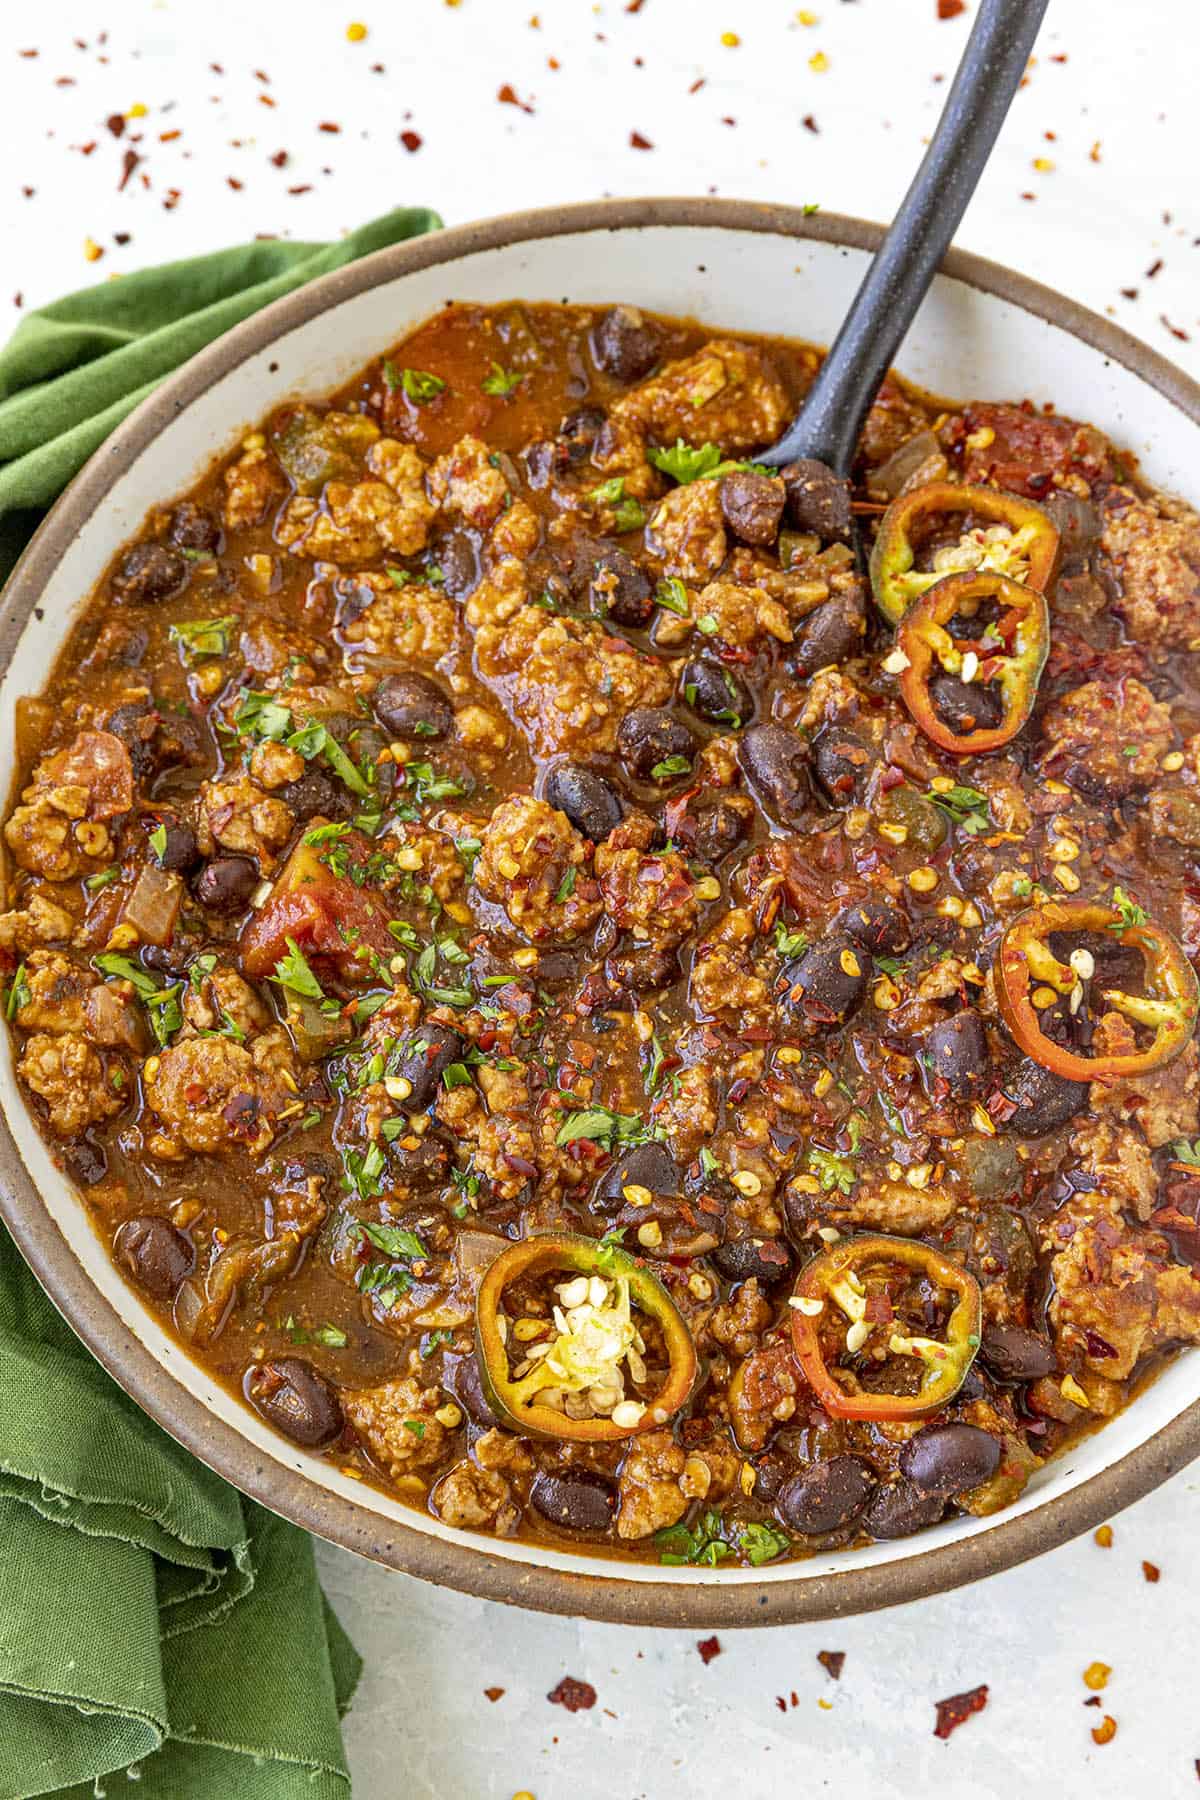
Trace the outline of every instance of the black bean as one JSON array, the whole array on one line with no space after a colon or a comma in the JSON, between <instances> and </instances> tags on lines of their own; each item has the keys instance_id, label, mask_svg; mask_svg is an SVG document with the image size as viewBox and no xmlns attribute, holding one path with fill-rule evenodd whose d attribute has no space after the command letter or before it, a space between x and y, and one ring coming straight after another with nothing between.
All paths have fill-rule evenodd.
<instances>
[{"instance_id":1,"label":"black bean","mask_svg":"<svg viewBox=\"0 0 1200 1800\"><path fill-rule=\"evenodd\" d=\"M601 409L594 407L582 407L568 414L561 422L557 436L559 442L564 448L568 463L572 465L585 461L591 452L598 434L605 422L605 415Z\"/></svg>"},{"instance_id":2,"label":"black bean","mask_svg":"<svg viewBox=\"0 0 1200 1800\"><path fill-rule=\"evenodd\" d=\"M194 868L200 859L195 832L190 825L176 817L168 815L157 818L147 814L143 819L144 826L154 836L161 832L160 848L152 842L151 850L158 867L165 871L186 872Z\"/></svg>"},{"instance_id":3,"label":"black bean","mask_svg":"<svg viewBox=\"0 0 1200 1800\"><path fill-rule=\"evenodd\" d=\"M266 1421L293 1441L308 1447L317 1447L331 1441L343 1429L343 1415L335 1389L309 1362L296 1357L285 1357L249 1366L243 1384L245 1396Z\"/></svg>"},{"instance_id":4,"label":"black bean","mask_svg":"<svg viewBox=\"0 0 1200 1800\"><path fill-rule=\"evenodd\" d=\"M970 1490L991 1478L1001 1460L1001 1446L996 1437L978 1427L958 1421L924 1427L905 1443L900 1453L899 1466L902 1474L925 1493L943 1498Z\"/></svg>"},{"instance_id":5,"label":"black bean","mask_svg":"<svg viewBox=\"0 0 1200 1800\"><path fill-rule=\"evenodd\" d=\"M815 608L797 626L787 661L792 673L800 678L808 678L822 670L836 665L862 650L865 633L865 610L857 594L835 595Z\"/></svg>"},{"instance_id":6,"label":"black bean","mask_svg":"<svg viewBox=\"0 0 1200 1800\"><path fill-rule=\"evenodd\" d=\"M787 465L780 472L785 485L789 523L798 531L815 534L825 542L850 540L852 521L850 488L848 482L836 476L828 466L814 459L806 458Z\"/></svg>"},{"instance_id":7,"label":"black bean","mask_svg":"<svg viewBox=\"0 0 1200 1800\"><path fill-rule=\"evenodd\" d=\"M72 1178L82 1186L94 1186L106 1177L108 1168L107 1157L103 1144L95 1142L85 1136L63 1144L61 1152L65 1166Z\"/></svg>"},{"instance_id":8,"label":"black bean","mask_svg":"<svg viewBox=\"0 0 1200 1800\"><path fill-rule=\"evenodd\" d=\"M659 356L660 337L657 327L645 318L637 308L619 304L606 312L594 329L592 336L592 352L598 368L622 382L627 383L640 379L653 367Z\"/></svg>"},{"instance_id":9,"label":"black bean","mask_svg":"<svg viewBox=\"0 0 1200 1800\"><path fill-rule=\"evenodd\" d=\"M978 1013L971 1009L965 1010L938 1022L928 1032L921 1061L927 1090L932 1094L937 1094L936 1083L943 1078L949 1085L950 1097L954 1099L972 1098L979 1094L990 1071L991 1061L986 1031Z\"/></svg>"},{"instance_id":10,"label":"black bean","mask_svg":"<svg viewBox=\"0 0 1200 1800\"><path fill-rule=\"evenodd\" d=\"M1059 1362L1052 1345L1031 1330L1017 1325L990 1323L984 1326L979 1354L981 1360L990 1372L1003 1380L1014 1381L1032 1381L1054 1373Z\"/></svg>"},{"instance_id":11,"label":"black bean","mask_svg":"<svg viewBox=\"0 0 1200 1800\"><path fill-rule=\"evenodd\" d=\"M1032 1059L1027 1059L1011 1075L1004 1078L1002 1085L1005 1096L1016 1104L1017 1110L1009 1119L997 1122L1021 1137L1041 1136L1065 1124L1083 1110L1088 1101L1089 1084L1072 1081L1044 1068Z\"/></svg>"},{"instance_id":12,"label":"black bean","mask_svg":"<svg viewBox=\"0 0 1200 1800\"><path fill-rule=\"evenodd\" d=\"M632 773L644 780L671 779L676 771L673 766L674 759L681 759L689 766L696 745L685 724L666 708L635 708L624 716L618 731L617 747L622 760Z\"/></svg>"},{"instance_id":13,"label":"black bean","mask_svg":"<svg viewBox=\"0 0 1200 1800\"><path fill-rule=\"evenodd\" d=\"M697 656L684 665L680 681L680 690L688 705L707 722L736 728L747 723L753 712L753 700L744 682L731 670L714 660Z\"/></svg>"},{"instance_id":14,"label":"black bean","mask_svg":"<svg viewBox=\"0 0 1200 1800\"><path fill-rule=\"evenodd\" d=\"M808 815L811 792L809 773L810 750L806 740L786 727L772 724L751 727L739 741L738 758L743 773L761 807L778 823L787 827L799 827Z\"/></svg>"},{"instance_id":15,"label":"black bean","mask_svg":"<svg viewBox=\"0 0 1200 1800\"><path fill-rule=\"evenodd\" d=\"M113 1247L115 1260L148 1294L161 1301L169 1301L195 1265L194 1248L189 1238L162 1215L143 1215L124 1222L115 1235Z\"/></svg>"},{"instance_id":16,"label":"black bean","mask_svg":"<svg viewBox=\"0 0 1200 1800\"><path fill-rule=\"evenodd\" d=\"M259 881L258 867L250 858L238 855L215 857L204 866L194 880L193 891L200 905L218 914L233 914L241 912L248 906Z\"/></svg>"},{"instance_id":17,"label":"black bean","mask_svg":"<svg viewBox=\"0 0 1200 1800\"><path fill-rule=\"evenodd\" d=\"M309 767L299 777L276 790L276 796L286 804L299 822L306 822L318 816L333 817L345 810L345 790L321 769Z\"/></svg>"},{"instance_id":18,"label":"black bean","mask_svg":"<svg viewBox=\"0 0 1200 1800\"><path fill-rule=\"evenodd\" d=\"M911 944L911 932L909 922L898 902L871 895L862 900L851 903L836 915L832 923L868 951L889 956L901 955Z\"/></svg>"},{"instance_id":19,"label":"black bean","mask_svg":"<svg viewBox=\"0 0 1200 1800\"><path fill-rule=\"evenodd\" d=\"M642 1187L651 1193L676 1198L681 1192L681 1179L677 1165L664 1144L653 1141L628 1149L602 1174L595 1186L588 1206L591 1211L602 1214L619 1212L626 1203L624 1189L630 1186Z\"/></svg>"},{"instance_id":20,"label":"black bean","mask_svg":"<svg viewBox=\"0 0 1200 1800\"><path fill-rule=\"evenodd\" d=\"M113 592L136 603L153 604L161 602L180 592L187 582L189 570L188 562L179 551L153 543L138 545L126 553L112 581Z\"/></svg>"},{"instance_id":21,"label":"black bean","mask_svg":"<svg viewBox=\"0 0 1200 1800\"><path fill-rule=\"evenodd\" d=\"M609 956L606 961L605 970L608 979L618 987L628 989L639 994L668 987L679 977L680 967L676 951L672 948L651 943L643 946L635 945ZM544 971L539 963L538 980L544 981Z\"/></svg>"},{"instance_id":22,"label":"black bean","mask_svg":"<svg viewBox=\"0 0 1200 1800\"><path fill-rule=\"evenodd\" d=\"M444 1371L443 1384L474 1424L486 1430L497 1426L498 1421L484 1393L477 1359L474 1353L456 1354L447 1353L444 1358Z\"/></svg>"},{"instance_id":23,"label":"black bean","mask_svg":"<svg viewBox=\"0 0 1200 1800\"><path fill-rule=\"evenodd\" d=\"M778 980L783 1006L815 1029L840 1024L856 1010L864 995L871 970L871 959L866 951L846 938L827 937L784 965Z\"/></svg>"},{"instance_id":24,"label":"black bean","mask_svg":"<svg viewBox=\"0 0 1200 1800\"><path fill-rule=\"evenodd\" d=\"M580 763L563 761L554 764L545 777L543 795L548 804L564 814L580 833L594 843L601 843L620 822L623 815L622 803L611 783L595 771Z\"/></svg>"},{"instance_id":25,"label":"black bean","mask_svg":"<svg viewBox=\"0 0 1200 1800\"><path fill-rule=\"evenodd\" d=\"M470 595L478 584L480 577L475 549L469 537L464 532L453 532L438 544L435 551L437 566L441 568L445 592L453 598L464 598Z\"/></svg>"},{"instance_id":26,"label":"black bean","mask_svg":"<svg viewBox=\"0 0 1200 1800\"><path fill-rule=\"evenodd\" d=\"M372 698L372 710L386 731L397 737L443 738L453 730L455 718L453 707L440 687L428 677L416 672L387 675L380 683Z\"/></svg>"},{"instance_id":27,"label":"black bean","mask_svg":"<svg viewBox=\"0 0 1200 1800\"><path fill-rule=\"evenodd\" d=\"M128 751L135 780L144 782L157 771L160 761L157 742L159 722L159 714L148 699L126 703L114 709L106 719L104 728L121 741Z\"/></svg>"},{"instance_id":28,"label":"black bean","mask_svg":"<svg viewBox=\"0 0 1200 1800\"><path fill-rule=\"evenodd\" d=\"M712 1259L722 1276L729 1281L741 1281L755 1276L762 1285L774 1284L789 1274L792 1264L791 1252L785 1242L776 1238L743 1237L726 1241L712 1252Z\"/></svg>"},{"instance_id":29,"label":"black bean","mask_svg":"<svg viewBox=\"0 0 1200 1800\"><path fill-rule=\"evenodd\" d=\"M876 1477L869 1464L857 1456L842 1455L826 1460L814 1461L804 1470L788 1479L778 1491L775 1502L778 1517L791 1529L810 1535L827 1533L849 1523L863 1512L876 1486Z\"/></svg>"},{"instance_id":30,"label":"black bean","mask_svg":"<svg viewBox=\"0 0 1200 1800\"><path fill-rule=\"evenodd\" d=\"M621 626L637 628L646 625L654 610L653 587L647 574L633 558L618 548L604 552L597 560L591 573L590 590L592 604L599 613Z\"/></svg>"},{"instance_id":31,"label":"black bean","mask_svg":"<svg viewBox=\"0 0 1200 1800\"><path fill-rule=\"evenodd\" d=\"M846 806L856 800L871 770L871 751L856 734L831 725L820 734L813 748L814 763L817 779L824 793L835 806Z\"/></svg>"},{"instance_id":32,"label":"black bean","mask_svg":"<svg viewBox=\"0 0 1200 1800\"><path fill-rule=\"evenodd\" d=\"M409 1113L422 1111L434 1101L441 1090L443 1072L450 1064L460 1060L464 1050L464 1039L454 1028L436 1023L424 1023L416 1028L399 1045L399 1054L389 1058L389 1072L411 1082L411 1092L401 1104Z\"/></svg>"},{"instance_id":33,"label":"black bean","mask_svg":"<svg viewBox=\"0 0 1200 1800\"><path fill-rule=\"evenodd\" d=\"M734 535L744 543L760 546L772 545L778 535L786 498L784 484L780 478L747 471L735 471L722 478L719 485L721 510L726 523Z\"/></svg>"},{"instance_id":34,"label":"black bean","mask_svg":"<svg viewBox=\"0 0 1200 1800\"><path fill-rule=\"evenodd\" d=\"M991 683L965 682L953 675L941 674L928 684L936 713L942 723L961 736L969 736L973 731L992 730L1001 723L1004 711L1003 699L999 687Z\"/></svg>"},{"instance_id":35,"label":"black bean","mask_svg":"<svg viewBox=\"0 0 1200 1800\"><path fill-rule=\"evenodd\" d=\"M182 550L191 550L217 554L221 548L223 537L221 525L213 515L193 501L185 500L178 505L173 514L168 535L172 544Z\"/></svg>"},{"instance_id":36,"label":"black bean","mask_svg":"<svg viewBox=\"0 0 1200 1800\"><path fill-rule=\"evenodd\" d=\"M738 846L746 838L750 822L740 810L728 801L719 801L697 813L694 846L695 856L701 861L715 863Z\"/></svg>"},{"instance_id":37,"label":"black bean","mask_svg":"<svg viewBox=\"0 0 1200 1800\"><path fill-rule=\"evenodd\" d=\"M565 446L555 439L539 439L529 444L522 453L526 480L530 488L539 491L545 489L558 476L565 475L569 467L569 457Z\"/></svg>"},{"instance_id":38,"label":"black bean","mask_svg":"<svg viewBox=\"0 0 1200 1800\"><path fill-rule=\"evenodd\" d=\"M530 1501L535 1510L551 1523L574 1530L603 1531L609 1526L615 1513L618 1497L616 1485L604 1475L584 1469L567 1469L562 1471L541 1470L535 1476L530 1487Z\"/></svg>"},{"instance_id":39,"label":"black bean","mask_svg":"<svg viewBox=\"0 0 1200 1800\"><path fill-rule=\"evenodd\" d=\"M863 1520L864 1527L874 1539L888 1540L906 1537L939 1521L945 1509L945 1502L940 1496L929 1494L908 1481L902 1480L892 1485L882 1486L877 1490Z\"/></svg>"}]
</instances>

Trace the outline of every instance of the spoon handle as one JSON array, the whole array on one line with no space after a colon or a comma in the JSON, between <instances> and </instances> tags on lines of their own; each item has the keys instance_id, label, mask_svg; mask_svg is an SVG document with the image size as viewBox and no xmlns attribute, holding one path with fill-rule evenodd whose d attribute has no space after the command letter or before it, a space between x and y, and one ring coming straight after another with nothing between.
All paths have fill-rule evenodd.
<instances>
[{"instance_id":1,"label":"spoon handle","mask_svg":"<svg viewBox=\"0 0 1200 1800\"><path fill-rule=\"evenodd\" d=\"M784 436L756 460L778 467L801 456L818 458L843 476L849 473L865 417L961 220L995 142L1026 67L1048 0L980 0L977 17L930 145L880 249L875 256L797 417Z\"/></svg>"}]
</instances>

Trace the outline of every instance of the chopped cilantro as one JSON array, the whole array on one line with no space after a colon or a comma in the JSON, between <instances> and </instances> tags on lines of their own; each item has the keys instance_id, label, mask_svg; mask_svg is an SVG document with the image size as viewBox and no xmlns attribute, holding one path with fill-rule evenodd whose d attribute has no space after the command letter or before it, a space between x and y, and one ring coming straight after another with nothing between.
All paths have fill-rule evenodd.
<instances>
[{"instance_id":1,"label":"chopped cilantro","mask_svg":"<svg viewBox=\"0 0 1200 1800\"><path fill-rule=\"evenodd\" d=\"M614 1144L626 1145L646 1141L655 1135L642 1119L636 1115L619 1113L600 1105L593 1105L567 1114L557 1131L555 1142L559 1147L580 1140L595 1141L611 1149Z\"/></svg>"},{"instance_id":2,"label":"chopped cilantro","mask_svg":"<svg viewBox=\"0 0 1200 1800\"><path fill-rule=\"evenodd\" d=\"M981 791L965 785L957 784L943 793L930 788L926 796L968 835L974 835L988 829L991 824L988 797Z\"/></svg>"},{"instance_id":3,"label":"chopped cilantro","mask_svg":"<svg viewBox=\"0 0 1200 1800\"><path fill-rule=\"evenodd\" d=\"M386 566L386 572L395 587L402 588L413 582L415 578L411 571L395 566Z\"/></svg>"},{"instance_id":4,"label":"chopped cilantro","mask_svg":"<svg viewBox=\"0 0 1200 1800\"><path fill-rule=\"evenodd\" d=\"M1130 898L1120 886L1114 886L1112 894L1112 903L1120 915L1119 921L1107 928L1118 933L1144 925L1148 920L1148 914L1138 903Z\"/></svg>"},{"instance_id":5,"label":"chopped cilantro","mask_svg":"<svg viewBox=\"0 0 1200 1800\"><path fill-rule=\"evenodd\" d=\"M444 1086L448 1089L452 1089L471 1084L471 1078L470 1071L463 1062L455 1062L448 1065L443 1071L442 1078Z\"/></svg>"},{"instance_id":6,"label":"chopped cilantro","mask_svg":"<svg viewBox=\"0 0 1200 1800\"><path fill-rule=\"evenodd\" d=\"M285 938L289 952L276 963L274 971L270 978L288 991L301 996L319 1001L325 999L324 990L293 937Z\"/></svg>"},{"instance_id":7,"label":"chopped cilantro","mask_svg":"<svg viewBox=\"0 0 1200 1800\"><path fill-rule=\"evenodd\" d=\"M420 1441L424 1438L426 1427L424 1422L410 1419L405 1419L402 1423L404 1428Z\"/></svg>"},{"instance_id":8,"label":"chopped cilantro","mask_svg":"<svg viewBox=\"0 0 1200 1800\"><path fill-rule=\"evenodd\" d=\"M328 1323L319 1326L310 1331L296 1325L293 1317L289 1316L285 1323L285 1327L293 1344L303 1344L316 1343L332 1349L346 1348L348 1341L347 1334L340 1328Z\"/></svg>"},{"instance_id":9,"label":"chopped cilantro","mask_svg":"<svg viewBox=\"0 0 1200 1800\"><path fill-rule=\"evenodd\" d=\"M711 614L704 614L695 620L696 629L706 636L712 636L716 634L719 628L717 619Z\"/></svg>"},{"instance_id":10,"label":"chopped cilantro","mask_svg":"<svg viewBox=\"0 0 1200 1800\"><path fill-rule=\"evenodd\" d=\"M652 779L657 780L663 780L678 775L690 772L691 762L687 756L677 753L667 757L655 765L651 771Z\"/></svg>"},{"instance_id":11,"label":"chopped cilantro","mask_svg":"<svg viewBox=\"0 0 1200 1800\"><path fill-rule=\"evenodd\" d=\"M563 903L574 893L577 875L576 865L572 864L567 867L555 894L555 903Z\"/></svg>"},{"instance_id":12,"label":"chopped cilantro","mask_svg":"<svg viewBox=\"0 0 1200 1800\"><path fill-rule=\"evenodd\" d=\"M429 1254L418 1235L410 1230L388 1224L376 1224L360 1220L359 1229L372 1245L390 1257L412 1261L428 1261Z\"/></svg>"},{"instance_id":13,"label":"chopped cilantro","mask_svg":"<svg viewBox=\"0 0 1200 1800\"><path fill-rule=\"evenodd\" d=\"M453 1342L453 1332L446 1328L438 1328L425 1334L420 1338L419 1353L422 1360L427 1360L441 1347Z\"/></svg>"},{"instance_id":14,"label":"chopped cilantro","mask_svg":"<svg viewBox=\"0 0 1200 1800\"><path fill-rule=\"evenodd\" d=\"M589 497L599 504L613 507L615 529L620 533L639 529L645 524L645 513L639 502L634 498L625 494L624 477L619 476L610 479L590 491Z\"/></svg>"},{"instance_id":15,"label":"chopped cilantro","mask_svg":"<svg viewBox=\"0 0 1200 1800\"><path fill-rule=\"evenodd\" d=\"M167 845L167 832L165 822L161 822L149 836L149 844L160 863L166 853Z\"/></svg>"},{"instance_id":16,"label":"chopped cilantro","mask_svg":"<svg viewBox=\"0 0 1200 1800\"><path fill-rule=\"evenodd\" d=\"M1200 1139L1190 1142L1184 1138L1171 1143L1170 1150L1173 1159L1190 1167L1200 1168Z\"/></svg>"},{"instance_id":17,"label":"chopped cilantro","mask_svg":"<svg viewBox=\"0 0 1200 1800\"><path fill-rule=\"evenodd\" d=\"M506 398L512 395L525 379L525 373L513 371L506 371L498 361L492 361L491 371L481 382L482 391L491 396Z\"/></svg>"},{"instance_id":18,"label":"chopped cilantro","mask_svg":"<svg viewBox=\"0 0 1200 1800\"><path fill-rule=\"evenodd\" d=\"M802 928L791 932L782 921L778 921L775 926L774 943L776 949L781 956L792 957L804 951L809 945L808 935Z\"/></svg>"},{"instance_id":19,"label":"chopped cilantro","mask_svg":"<svg viewBox=\"0 0 1200 1800\"><path fill-rule=\"evenodd\" d=\"M655 604L680 616L687 617L689 613L689 605L687 591L683 582L677 578L668 578L660 581L655 591Z\"/></svg>"},{"instance_id":20,"label":"chopped cilantro","mask_svg":"<svg viewBox=\"0 0 1200 1800\"><path fill-rule=\"evenodd\" d=\"M690 1530L682 1523L661 1529L654 1534L654 1543L659 1552L659 1563L668 1566L692 1565L714 1567L733 1553L722 1535L723 1524L720 1512L710 1507L704 1511L694 1529Z\"/></svg>"},{"instance_id":21,"label":"chopped cilantro","mask_svg":"<svg viewBox=\"0 0 1200 1800\"><path fill-rule=\"evenodd\" d=\"M115 863L86 878L85 885L89 892L94 893L100 891L119 879L121 871ZM150 839L153 846L156 832Z\"/></svg>"},{"instance_id":22,"label":"chopped cilantro","mask_svg":"<svg viewBox=\"0 0 1200 1800\"><path fill-rule=\"evenodd\" d=\"M827 1193L836 1189L844 1195L849 1195L856 1184L857 1177L850 1163L843 1157L815 1146L810 1146L808 1153L808 1165L819 1179L822 1189Z\"/></svg>"},{"instance_id":23,"label":"chopped cilantro","mask_svg":"<svg viewBox=\"0 0 1200 1800\"><path fill-rule=\"evenodd\" d=\"M21 961L14 974L8 992L5 1005L5 1018L11 1022L19 1010L27 1004L30 998L30 990L26 976L26 965Z\"/></svg>"},{"instance_id":24,"label":"chopped cilantro","mask_svg":"<svg viewBox=\"0 0 1200 1800\"><path fill-rule=\"evenodd\" d=\"M663 450L647 449L648 460L658 469L683 486L715 472L723 460L720 447L710 442L698 448L692 448L680 437L673 448Z\"/></svg>"},{"instance_id":25,"label":"chopped cilantro","mask_svg":"<svg viewBox=\"0 0 1200 1800\"><path fill-rule=\"evenodd\" d=\"M382 366L384 380L390 392L401 389L409 400L418 405L424 405L438 396L446 387L445 381L431 373L406 367L399 369L390 361L385 360Z\"/></svg>"},{"instance_id":26,"label":"chopped cilantro","mask_svg":"<svg viewBox=\"0 0 1200 1800\"><path fill-rule=\"evenodd\" d=\"M748 1521L737 1523L733 1529L733 1536L737 1547L752 1566L757 1567L772 1561L791 1548L791 1539L769 1523Z\"/></svg>"}]
</instances>

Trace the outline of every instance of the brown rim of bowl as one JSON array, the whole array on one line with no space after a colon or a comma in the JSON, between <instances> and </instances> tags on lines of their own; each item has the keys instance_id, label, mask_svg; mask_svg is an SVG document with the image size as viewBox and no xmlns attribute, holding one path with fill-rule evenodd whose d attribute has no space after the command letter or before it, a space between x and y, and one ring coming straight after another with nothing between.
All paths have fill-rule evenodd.
<instances>
[{"instance_id":1,"label":"brown rim of bowl","mask_svg":"<svg viewBox=\"0 0 1200 1800\"><path fill-rule=\"evenodd\" d=\"M473 1538L446 1543L318 1488L301 1473L265 1457L234 1429L212 1415L135 1336L92 1283L34 1187L5 1120L0 1118L0 1210L21 1251L56 1305L101 1364L150 1416L203 1462L261 1504L308 1530L392 1568L481 1597L551 1612L647 1626L713 1629L832 1619L907 1602L997 1573L1070 1540L1144 1495L1200 1454L1200 1400L1114 1465L1055 1500L960 1543L923 1549L883 1566L856 1566L852 1558L837 1573L764 1583L686 1585L629 1580L618 1573L576 1574L507 1561ZM881 242L883 227L850 217L727 199L646 198L594 202L518 213L445 230L371 254L273 303L193 358L143 402L94 455L51 510L13 572L0 609L0 674L7 670L16 642L65 545L104 500L116 481L179 411L227 373L318 313L381 282L487 250L536 239L611 229L702 226L812 239L870 253ZM1064 329L1124 367L1200 425L1200 385L1128 333L1060 294L990 261L953 249L941 272Z\"/></svg>"}]
</instances>

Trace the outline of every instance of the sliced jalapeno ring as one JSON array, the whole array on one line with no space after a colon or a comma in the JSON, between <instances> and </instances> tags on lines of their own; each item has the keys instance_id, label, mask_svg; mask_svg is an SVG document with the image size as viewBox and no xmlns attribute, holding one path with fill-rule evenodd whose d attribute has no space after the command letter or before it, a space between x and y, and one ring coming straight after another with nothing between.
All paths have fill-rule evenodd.
<instances>
[{"instance_id":1,"label":"sliced jalapeno ring","mask_svg":"<svg viewBox=\"0 0 1200 1800\"><path fill-rule=\"evenodd\" d=\"M1055 570L1060 534L1049 516L1034 503L994 489L947 482L922 485L894 501L881 520L870 559L870 577L875 601L886 619L896 626L914 601L948 574L979 571L1003 575L1039 592L1044 592ZM967 514L1007 529L1008 536L990 541L986 536L961 539L964 559L956 569L951 558L942 557L945 567L923 571L915 567L920 540L929 536L936 521L948 514Z\"/></svg>"},{"instance_id":2,"label":"sliced jalapeno ring","mask_svg":"<svg viewBox=\"0 0 1200 1800\"><path fill-rule=\"evenodd\" d=\"M1022 913L1006 930L997 958L996 992L1001 1015L1014 1040L1029 1056L1050 1071L1074 1082L1107 1081L1144 1074L1175 1060L1193 1035L1200 1007L1200 987L1187 956L1174 937L1147 920L1128 924L1122 910L1099 901L1050 901ZM1090 1056L1051 1040L1043 1031L1033 996L1039 986L1070 998L1081 978L1076 967L1061 962L1049 945L1052 934L1101 933L1142 956L1147 993L1138 996L1118 989L1101 989L1104 1005L1154 1034L1146 1048L1129 1053Z\"/></svg>"},{"instance_id":3,"label":"sliced jalapeno ring","mask_svg":"<svg viewBox=\"0 0 1200 1800\"><path fill-rule=\"evenodd\" d=\"M973 1275L924 1242L881 1234L865 1234L846 1238L810 1261L801 1273L791 1299L793 1350L820 1405L834 1418L884 1420L920 1417L948 1404L961 1387L978 1351L982 1326L982 1293ZM879 1270L900 1269L954 1297L942 1339L898 1330L889 1320L871 1318L873 1297L864 1278ZM835 1373L829 1362L835 1337L842 1351L851 1355L876 1343L894 1356L916 1357L925 1367L918 1392L905 1394L863 1390L848 1367Z\"/></svg>"},{"instance_id":4,"label":"sliced jalapeno ring","mask_svg":"<svg viewBox=\"0 0 1200 1800\"><path fill-rule=\"evenodd\" d=\"M994 572L982 571L950 575L938 581L913 603L898 625L897 644L907 662L899 677L900 694L915 723L930 741L950 753L976 755L996 750L1015 737L1032 712L1049 649L1050 629L1047 605L1043 594ZM998 694L1003 707L999 723L962 731L946 721L938 711L935 683L940 672L956 678L966 688L974 687L982 695ZM952 636L947 627L953 619L968 619L985 602L995 601L997 616L979 624L978 637Z\"/></svg>"},{"instance_id":5,"label":"sliced jalapeno ring","mask_svg":"<svg viewBox=\"0 0 1200 1800\"><path fill-rule=\"evenodd\" d=\"M616 1245L573 1234L554 1233L528 1238L503 1251L485 1272L476 1301L476 1350L484 1393L500 1422L520 1435L583 1442L617 1441L663 1426L688 1400L698 1375L698 1360L689 1329L660 1281L637 1259ZM551 1314L528 1321L546 1328L519 1339L516 1328L526 1321L509 1319L504 1309L505 1294L522 1278L554 1275L562 1275ZM667 1372L657 1391L644 1399L625 1388L630 1377L643 1387L640 1313L658 1325L667 1357ZM594 1409L577 1418L565 1409L568 1397L578 1396L577 1407ZM577 1279L582 1284L578 1296L571 1291ZM604 1292L591 1285L598 1279Z\"/></svg>"}]
</instances>

